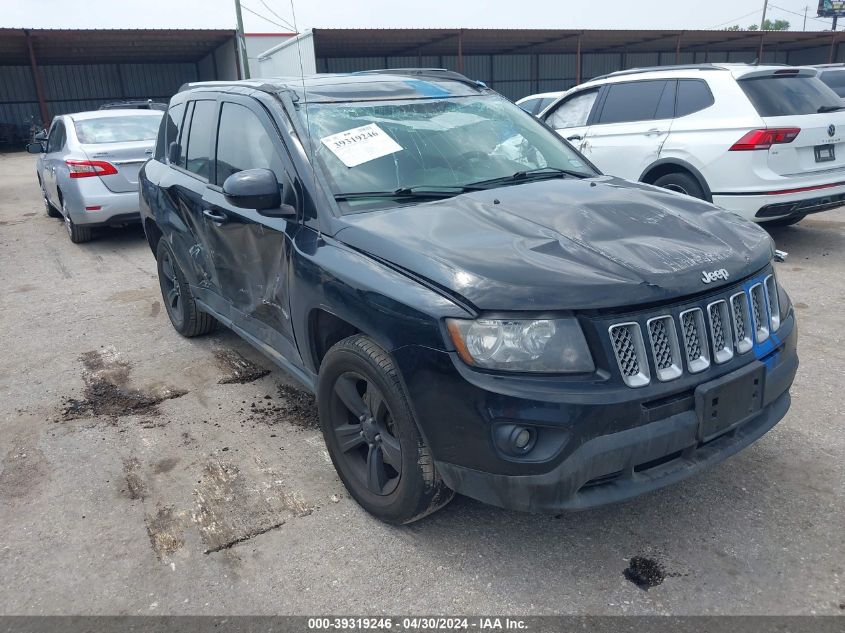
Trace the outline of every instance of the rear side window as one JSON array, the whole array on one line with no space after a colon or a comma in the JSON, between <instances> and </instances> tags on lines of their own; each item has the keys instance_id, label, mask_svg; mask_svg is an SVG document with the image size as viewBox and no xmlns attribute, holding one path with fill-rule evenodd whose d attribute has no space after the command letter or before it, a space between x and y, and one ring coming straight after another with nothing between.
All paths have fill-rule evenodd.
<instances>
[{"instance_id":1,"label":"rear side window","mask_svg":"<svg viewBox=\"0 0 845 633\"><path fill-rule=\"evenodd\" d=\"M55 152L61 150L65 144L66 136L64 124L60 121L57 121L50 134L49 134L46 152Z\"/></svg>"},{"instance_id":2,"label":"rear side window","mask_svg":"<svg viewBox=\"0 0 845 633\"><path fill-rule=\"evenodd\" d=\"M707 83L703 80L691 79L683 79L678 82L676 109L675 117L682 117L705 109L713 105L715 101Z\"/></svg>"},{"instance_id":3,"label":"rear side window","mask_svg":"<svg viewBox=\"0 0 845 633\"><path fill-rule=\"evenodd\" d=\"M654 120L658 118L671 118L671 111L665 107L658 109L662 102L667 103L663 97L665 91L674 89L674 83L664 80L645 80L633 82L612 84L608 87L607 96L598 123L603 124Z\"/></svg>"},{"instance_id":4,"label":"rear side window","mask_svg":"<svg viewBox=\"0 0 845 633\"><path fill-rule=\"evenodd\" d=\"M275 150L272 139L258 117L246 107L233 103L224 103L222 107L217 142L217 184L221 184L232 174L245 170L259 168L272 169L278 176L281 172L281 163Z\"/></svg>"},{"instance_id":5,"label":"rear side window","mask_svg":"<svg viewBox=\"0 0 845 633\"><path fill-rule=\"evenodd\" d=\"M538 106L541 100L539 99L530 99L519 104L519 107L527 112L532 114L536 114Z\"/></svg>"},{"instance_id":6,"label":"rear side window","mask_svg":"<svg viewBox=\"0 0 845 633\"><path fill-rule=\"evenodd\" d=\"M562 129L583 126L587 124L587 120L595 102L598 93L597 89L575 95L569 98L558 106L546 119L547 124L555 129Z\"/></svg>"},{"instance_id":7,"label":"rear side window","mask_svg":"<svg viewBox=\"0 0 845 633\"><path fill-rule=\"evenodd\" d=\"M836 93L840 97L845 97L845 70L840 70L838 71L824 71L819 77L823 83L824 83Z\"/></svg>"},{"instance_id":8,"label":"rear side window","mask_svg":"<svg viewBox=\"0 0 845 633\"><path fill-rule=\"evenodd\" d=\"M837 94L815 77L788 75L758 77L740 80L738 83L754 106L760 116L767 117L813 114L826 107L835 108L843 105Z\"/></svg>"},{"instance_id":9,"label":"rear side window","mask_svg":"<svg viewBox=\"0 0 845 633\"><path fill-rule=\"evenodd\" d=\"M202 100L195 102L189 128L187 144L183 149L185 157L185 168L190 171L207 180L211 177L211 169L212 157L211 148L212 132L215 126L216 101Z\"/></svg>"},{"instance_id":10,"label":"rear side window","mask_svg":"<svg viewBox=\"0 0 845 633\"><path fill-rule=\"evenodd\" d=\"M163 161L167 153L167 147L173 142L177 142L185 110L185 103L180 103L168 109L167 114L163 117L160 128L156 146L155 157L158 160Z\"/></svg>"}]
</instances>

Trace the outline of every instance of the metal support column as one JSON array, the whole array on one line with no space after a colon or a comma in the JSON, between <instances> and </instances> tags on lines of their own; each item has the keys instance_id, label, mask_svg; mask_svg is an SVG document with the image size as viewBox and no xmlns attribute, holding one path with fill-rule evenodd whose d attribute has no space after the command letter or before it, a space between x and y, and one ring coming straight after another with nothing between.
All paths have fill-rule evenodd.
<instances>
[{"instance_id":1,"label":"metal support column","mask_svg":"<svg viewBox=\"0 0 845 633\"><path fill-rule=\"evenodd\" d=\"M44 90L42 78L38 65L30 33L27 29L24 32L27 44L31 70L35 87L37 97L39 104L40 115L42 120L42 124L46 127L50 121Z\"/></svg>"}]
</instances>

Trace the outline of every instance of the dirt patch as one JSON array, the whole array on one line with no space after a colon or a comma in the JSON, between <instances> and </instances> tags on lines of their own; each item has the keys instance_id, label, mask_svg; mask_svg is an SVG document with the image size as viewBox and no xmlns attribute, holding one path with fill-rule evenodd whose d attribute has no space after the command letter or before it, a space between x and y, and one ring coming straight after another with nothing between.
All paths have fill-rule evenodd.
<instances>
[{"instance_id":1,"label":"dirt patch","mask_svg":"<svg viewBox=\"0 0 845 633\"><path fill-rule=\"evenodd\" d=\"M166 388L151 392L127 387L128 378L131 367L127 362L120 359L114 347L101 351L92 351L84 353L80 358L84 367L82 376L84 384L83 398L65 397L62 403L61 419L70 420L90 415L114 418L137 414L156 415L158 403L185 395L188 391L171 388Z\"/></svg>"},{"instance_id":2,"label":"dirt patch","mask_svg":"<svg viewBox=\"0 0 845 633\"><path fill-rule=\"evenodd\" d=\"M306 429L319 429L319 416L316 401L313 395L301 389L283 383L277 387L277 395L275 399L268 395L246 407L242 408L240 412L247 413L247 422L257 422L271 426L283 423Z\"/></svg>"},{"instance_id":3,"label":"dirt patch","mask_svg":"<svg viewBox=\"0 0 845 633\"><path fill-rule=\"evenodd\" d=\"M149 317L156 317L159 315L161 308L161 303L158 301L153 301L150 308L150 312Z\"/></svg>"},{"instance_id":4,"label":"dirt patch","mask_svg":"<svg viewBox=\"0 0 845 633\"><path fill-rule=\"evenodd\" d=\"M51 470L48 461L42 452L30 443L19 442L12 446L0 464L0 500L8 500L23 499L31 495L39 489L39 484L49 476Z\"/></svg>"},{"instance_id":5,"label":"dirt patch","mask_svg":"<svg viewBox=\"0 0 845 633\"><path fill-rule=\"evenodd\" d=\"M183 529L183 522L174 510L174 506L158 507L155 515L146 514L145 522L152 548L160 560L166 560L168 556L173 554L184 546Z\"/></svg>"},{"instance_id":6,"label":"dirt patch","mask_svg":"<svg viewBox=\"0 0 845 633\"><path fill-rule=\"evenodd\" d=\"M235 350L218 350L214 352L216 361L219 367L226 375L218 381L221 384L244 384L253 382L269 374L269 370L249 360Z\"/></svg>"},{"instance_id":7,"label":"dirt patch","mask_svg":"<svg viewBox=\"0 0 845 633\"><path fill-rule=\"evenodd\" d=\"M625 578L647 592L649 588L662 584L666 577L666 573L661 563L651 558L639 556L635 556L631 558L629 565L623 572Z\"/></svg>"},{"instance_id":8,"label":"dirt patch","mask_svg":"<svg viewBox=\"0 0 845 633\"><path fill-rule=\"evenodd\" d=\"M126 496L131 500L143 500L146 496L146 487L139 473L140 467L139 461L135 458L124 460L123 467L126 487L123 491Z\"/></svg>"},{"instance_id":9,"label":"dirt patch","mask_svg":"<svg viewBox=\"0 0 845 633\"><path fill-rule=\"evenodd\" d=\"M152 472L155 474L163 474L171 471L178 463L180 459L173 457L169 458L165 458L155 463L152 468Z\"/></svg>"}]
</instances>

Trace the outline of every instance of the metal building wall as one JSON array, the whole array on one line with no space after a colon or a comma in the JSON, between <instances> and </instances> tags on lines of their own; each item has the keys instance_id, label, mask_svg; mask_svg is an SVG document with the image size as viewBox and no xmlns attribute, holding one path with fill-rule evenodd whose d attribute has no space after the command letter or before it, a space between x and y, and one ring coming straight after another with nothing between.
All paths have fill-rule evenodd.
<instances>
[{"instance_id":1,"label":"metal building wall","mask_svg":"<svg viewBox=\"0 0 845 633\"><path fill-rule=\"evenodd\" d=\"M175 63L153 64L126 63L122 64L48 65L40 66L48 109L51 116L94 109L107 102L128 99L150 99L167 102L183 83L200 79L198 65L194 63ZM14 145L26 137L30 117L40 118L34 80L29 66L0 66L0 145Z\"/></svg>"},{"instance_id":2,"label":"metal building wall","mask_svg":"<svg viewBox=\"0 0 845 633\"><path fill-rule=\"evenodd\" d=\"M483 81L506 97L515 100L532 93L565 90L575 86L578 76L575 53L559 54L516 54L464 55L461 69L457 55L424 56L419 64L416 56L317 58L317 72L353 72L359 70L421 66L445 68L462 72L471 78ZM758 55L753 51L681 51L677 58L675 50L665 51L627 53L623 51L587 53L581 54L581 82L598 76L625 69L638 67L698 63L753 62ZM828 49L812 49L788 52L764 49L763 61L767 63L811 64L827 62ZM845 61L845 46L837 58Z\"/></svg>"}]
</instances>

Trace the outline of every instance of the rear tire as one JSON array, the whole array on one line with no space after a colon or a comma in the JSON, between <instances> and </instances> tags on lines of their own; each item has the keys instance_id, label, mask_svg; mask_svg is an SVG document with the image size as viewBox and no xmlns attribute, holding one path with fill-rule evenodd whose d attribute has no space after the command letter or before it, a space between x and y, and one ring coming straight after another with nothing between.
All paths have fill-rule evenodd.
<instances>
[{"instance_id":1,"label":"rear tire","mask_svg":"<svg viewBox=\"0 0 845 633\"><path fill-rule=\"evenodd\" d=\"M672 172L656 179L653 184L656 186L687 195L699 199L705 199L703 188L694 177L686 173L680 172Z\"/></svg>"},{"instance_id":2,"label":"rear tire","mask_svg":"<svg viewBox=\"0 0 845 633\"><path fill-rule=\"evenodd\" d=\"M432 456L420 433L397 371L390 356L370 338L362 335L354 335L339 342L328 351L321 365L317 393L320 422L327 448L337 472L350 494L366 511L385 522L398 525L416 521L446 505L455 496L436 472Z\"/></svg>"},{"instance_id":3,"label":"rear tire","mask_svg":"<svg viewBox=\"0 0 845 633\"><path fill-rule=\"evenodd\" d=\"M158 276L164 304L169 318L175 330L182 335L189 338L206 334L215 329L217 321L210 315L200 310L197 305L189 285L170 247L164 239L159 239L156 255Z\"/></svg>"},{"instance_id":4,"label":"rear tire","mask_svg":"<svg viewBox=\"0 0 845 633\"><path fill-rule=\"evenodd\" d=\"M797 224L804 219L807 215L800 215L796 216L792 216L766 221L761 223L764 228L771 227L785 227Z\"/></svg>"},{"instance_id":5,"label":"rear tire","mask_svg":"<svg viewBox=\"0 0 845 633\"><path fill-rule=\"evenodd\" d=\"M91 240L93 236L92 228L82 225L76 225L72 220L67 209L65 202L62 200L63 215L66 229L71 242L77 244L87 242Z\"/></svg>"}]
</instances>

